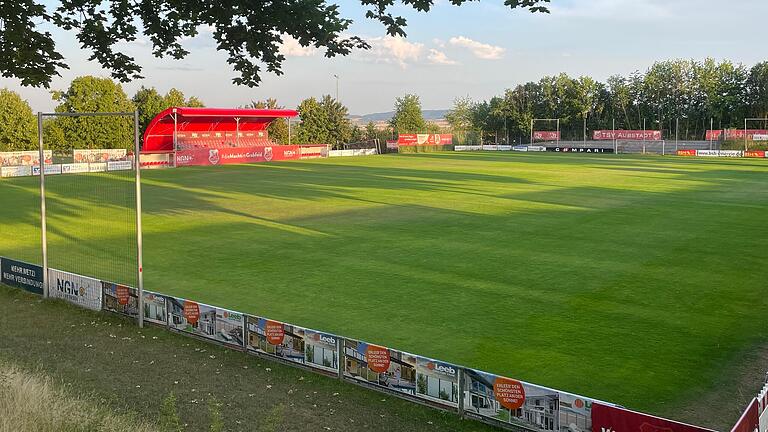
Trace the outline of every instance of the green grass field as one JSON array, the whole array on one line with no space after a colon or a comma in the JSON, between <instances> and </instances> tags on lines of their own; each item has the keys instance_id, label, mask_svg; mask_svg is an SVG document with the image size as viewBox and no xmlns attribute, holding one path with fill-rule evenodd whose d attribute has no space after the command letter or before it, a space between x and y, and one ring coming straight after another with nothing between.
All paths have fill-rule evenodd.
<instances>
[{"instance_id":1,"label":"green grass field","mask_svg":"<svg viewBox=\"0 0 768 432\"><path fill-rule=\"evenodd\" d=\"M145 288L353 337L673 417L698 398L713 393L738 394L736 377L752 354L768 344L768 160L716 160L605 155L440 153L166 170L143 172ZM50 265L109 279L133 282L128 265L114 265L113 253L131 246L120 234L130 222L118 192L128 178L95 175L48 177ZM0 180L0 254L39 262L39 198L36 178ZM110 202L89 199L97 177Z\"/></svg>"}]
</instances>

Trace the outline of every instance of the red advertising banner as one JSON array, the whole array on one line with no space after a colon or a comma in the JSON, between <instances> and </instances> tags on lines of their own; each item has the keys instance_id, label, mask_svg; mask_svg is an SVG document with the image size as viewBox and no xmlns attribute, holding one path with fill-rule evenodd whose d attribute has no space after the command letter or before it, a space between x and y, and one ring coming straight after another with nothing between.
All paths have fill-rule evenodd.
<instances>
[{"instance_id":1,"label":"red advertising banner","mask_svg":"<svg viewBox=\"0 0 768 432\"><path fill-rule=\"evenodd\" d=\"M247 163L292 160L301 159L300 145L276 145L270 146L239 148L203 149L184 150L176 152L176 166L211 165Z\"/></svg>"},{"instance_id":2,"label":"red advertising banner","mask_svg":"<svg viewBox=\"0 0 768 432\"><path fill-rule=\"evenodd\" d=\"M753 432L759 427L759 408L758 399L753 399L752 401L740 418L731 430L731 432Z\"/></svg>"},{"instance_id":3,"label":"red advertising banner","mask_svg":"<svg viewBox=\"0 0 768 432\"><path fill-rule=\"evenodd\" d=\"M747 129L746 131L743 129L727 129L725 136L726 140L745 139L745 133L748 140L768 140L768 130L754 129ZM705 140L720 140L723 134L723 130L707 130L705 136Z\"/></svg>"},{"instance_id":4,"label":"red advertising banner","mask_svg":"<svg viewBox=\"0 0 768 432\"><path fill-rule=\"evenodd\" d=\"M396 143L400 146L443 145L452 145L452 134L400 134Z\"/></svg>"},{"instance_id":5,"label":"red advertising banner","mask_svg":"<svg viewBox=\"0 0 768 432\"><path fill-rule=\"evenodd\" d=\"M760 150L753 150L751 151L745 151L744 153L744 157L753 158L765 158L766 156L766 151Z\"/></svg>"},{"instance_id":6,"label":"red advertising banner","mask_svg":"<svg viewBox=\"0 0 768 432\"><path fill-rule=\"evenodd\" d=\"M560 131L533 131L533 141L556 141L560 139Z\"/></svg>"},{"instance_id":7,"label":"red advertising banner","mask_svg":"<svg viewBox=\"0 0 768 432\"><path fill-rule=\"evenodd\" d=\"M677 156L696 156L698 152L694 149L681 149L676 151Z\"/></svg>"},{"instance_id":8,"label":"red advertising banner","mask_svg":"<svg viewBox=\"0 0 768 432\"><path fill-rule=\"evenodd\" d=\"M118 302L121 305L127 305L129 301L129 288L126 286L121 285L117 285L116 287L116 291Z\"/></svg>"},{"instance_id":9,"label":"red advertising banner","mask_svg":"<svg viewBox=\"0 0 768 432\"><path fill-rule=\"evenodd\" d=\"M623 432L712 432L711 430L695 426L664 419L620 408L603 405L596 403L592 405L592 432L612 431Z\"/></svg>"},{"instance_id":10,"label":"red advertising banner","mask_svg":"<svg viewBox=\"0 0 768 432\"><path fill-rule=\"evenodd\" d=\"M593 133L593 140L613 140L644 141L658 141L662 140L662 132L657 130L610 130L595 130Z\"/></svg>"}]
</instances>

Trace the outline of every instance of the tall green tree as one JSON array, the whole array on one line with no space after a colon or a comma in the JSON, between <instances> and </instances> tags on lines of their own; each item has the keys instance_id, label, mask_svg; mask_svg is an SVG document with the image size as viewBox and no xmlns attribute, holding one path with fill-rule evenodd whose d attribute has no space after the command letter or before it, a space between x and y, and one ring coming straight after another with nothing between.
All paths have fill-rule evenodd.
<instances>
[{"instance_id":1,"label":"tall green tree","mask_svg":"<svg viewBox=\"0 0 768 432\"><path fill-rule=\"evenodd\" d=\"M278 118L271 122L267 130L269 138L274 142L280 144L287 144L289 140L288 141L289 128L287 119L283 118ZM269 98L263 101L253 101L245 107L256 109L283 109L284 107L279 105L276 99L272 98Z\"/></svg>"},{"instance_id":2,"label":"tall green tree","mask_svg":"<svg viewBox=\"0 0 768 432\"><path fill-rule=\"evenodd\" d=\"M91 76L83 76L73 80L66 91L53 91L53 98L60 103L55 109L56 112L129 112L135 109L133 102L127 97L121 85L108 78L99 78ZM60 117L55 121L61 129L65 138L67 148L133 148L133 119L128 117Z\"/></svg>"},{"instance_id":3,"label":"tall green tree","mask_svg":"<svg viewBox=\"0 0 768 432\"><path fill-rule=\"evenodd\" d=\"M298 143L308 143L331 144L336 148L340 148L345 143L350 142L352 135L352 127L348 117L348 111L346 107L329 95L325 95L319 101L314 97L306 99L300 103L297 109L302 122L297 126L296 139Z\"/></svg>"},{"instance_id":4,"label":"tall green tree","mask_svg":"<svg viewBox=\"0 0 768 432\"><path fill-rule=\"evenodd\" d=\"M0 151L32 150L37 148L37 123L36 118L26 100L22 99L18 94L5 88L0 89Z\"/></svg>"},{"instance_id":5,"label":"tall green tree","mask_svg":"<svg viewBox=\"0 0 768 432\"><path fill-rule=\"evenodd\" d=\"M153 118L167 107L165 100L157 91L154 87L148 88L142 86L133 97L132 100L136 108L139 112L139 121L142 135Z\"/></svg>"},{"instance_id":6,"label":"tall green tree","mask_svg":"<svg viewBox=\"0 0 768 432\"><path fill-rule=\"evenodd\" d=\"M412 94L407 94L402 97L396 98L394 115L390 121L390 125L397 134L419 133L423 133L426 127L426 123L423 116L421 104L419 96Z\"/></svg>"},{"instance_id":7,"label":"tall green tree","mask_svg":"<svg viewBox=\"0 0 768 432\"><path fill-rule=\"evenodd\" d=\"M76 0L50 3L42 0L3 1L0 11L0 70L2 76L20 79L25 86L49 86L52 77L68 66L52 35L71 34L77 38L80 48L90 52L92 57L116 79L124 82L141 77L142 68L133 57L120 50L120 44L141 38L150 41L155 57L183 58L189 53L182 44L183 39L197 35L200 26L210 27L218 50L227 53L227 62L239 75L232 80L237 84L256 86L261 80L262 69L279 74L285 57L279 51L281 41L288 35L304 46L323 48L326 56L346 55L356 48L371 48L361 37L347 34L353 20L342 16L338 4L315 0L298 0L283 2L269 2L269 7L254 7L261 4L246 0L232 0L226 3L195 1ZM390 0L359 0L367 18L378 20L391 36L405 36L406 19L396 14L401 6ZM524 8L534 12L547 12L545 5L550 0L508 0L504 3L511 9ZM432 9L435 0L408 0L401 4L423 12ZM469 0L453 0L451 4L460 5ZM49 31L57 27L67 32Z\"/></svg>"},{"instance_id":8,"label":"tall green tree","mask_svg":"<svg viewBox=\"0 0 768 432\"><path fill-rule=\"evenodd\" d=\"M760 118L768 118L768 61L755 64L750 70L746 85L747 98L750 106L750 116Z\"/></svg>"}]
</instances>

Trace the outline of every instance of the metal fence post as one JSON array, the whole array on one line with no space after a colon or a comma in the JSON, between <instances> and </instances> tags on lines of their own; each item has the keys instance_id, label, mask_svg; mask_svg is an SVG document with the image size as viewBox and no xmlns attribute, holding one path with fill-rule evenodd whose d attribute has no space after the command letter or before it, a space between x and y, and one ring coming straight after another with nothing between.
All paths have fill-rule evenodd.
<instances>
[{"instance_id":1,"label":"metal fence post","mask_svg":"<svg viewBox=\"0 0 768 432\"><path fill-rule=\"evenodd\" d=\"M463 368L458 368L458 388L459 386L458 393L458 415L463 418L464 416L464 392L465 384L464 382L466 378L464 375L464 371Z\"/></svg>"},{"instance_id":2,"label":"metal fence post","mask_svg":"<svg viewBox=\"0 0 768 432\"><path fill-rule=\"evenodd\" d=\"M135 149L134 154L135 176L136 198L136 225L137 235L136 239L137 243L137 275L138 301L139 310L138 317L138 327L143 327L144 316L143 277L143 259L142 246L143 248L142 233L141 180L140 175L140 157L139 153L140 149L139 132L139 115L138 111L134 111L134 131Z\"/></svg>"},{"instance_id":3,"label":"metal fence post","mask_svg":"<svg viewBox=\"0 0 768 432\"><path fill-rule=\"evenodd\" d=\"M41 240L42 256L43 278L43 295L45 299L49 297L48 265L47 244L46 209L45 186L45 175L44 171L45 163L44 149L43 130L43 116L42 112L38 112L37 120L40 167L40 188L41 210Z\"/></svg>"},{"instance_id":4,"label":"metal fence post","mask_svg":"<svg viewBox=\"0 0 768 432\"><path fill-rule=\"evenodd\" d=\"M344 362L345 364L344 349L345 342L344 338L336 336L337 344L338 368L337 374L338 372L338 379L343 381L344 373Z\"/></svg>"}]
</instances>

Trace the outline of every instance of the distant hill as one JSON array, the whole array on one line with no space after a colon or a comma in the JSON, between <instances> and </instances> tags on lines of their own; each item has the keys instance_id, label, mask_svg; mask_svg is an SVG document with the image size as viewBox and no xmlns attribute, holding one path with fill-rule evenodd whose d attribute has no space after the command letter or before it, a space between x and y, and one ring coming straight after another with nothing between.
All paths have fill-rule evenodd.
<instances>
[{"instance_id":1,"label":"distant hill","mask_svg":"<svg viewBox=\"0 0 768 432\"><path fill-rule=\"evenodd\" d=\"M349 119L358 124L366 124L371 121L376 123L389 121L394 115L394 111L388 111L390 112L375 113L360 115L350 115ZM426 121L432 121L444 119L448 109L439 109L437 110L423 110L423 115Z\"/></svg>"}]
</instances>

